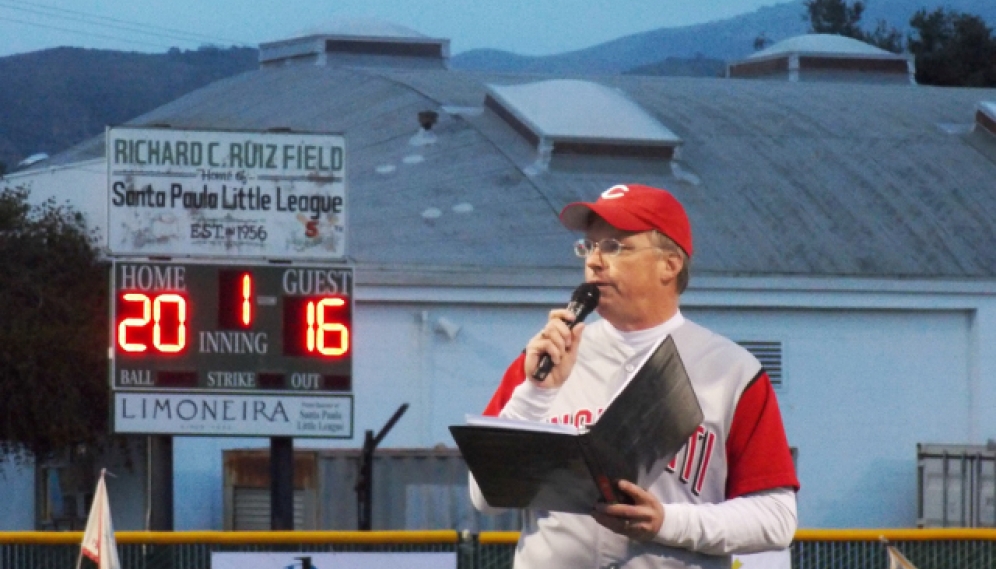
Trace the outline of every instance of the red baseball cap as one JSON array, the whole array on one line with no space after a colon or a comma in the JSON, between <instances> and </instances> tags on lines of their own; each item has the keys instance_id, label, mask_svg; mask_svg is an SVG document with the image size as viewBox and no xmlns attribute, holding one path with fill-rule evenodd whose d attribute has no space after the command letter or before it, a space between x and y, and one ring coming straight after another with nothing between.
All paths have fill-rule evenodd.
<instances>
[{"instance_id":1,"label":"red baseball cap","mask_svg":"<svg viewBox=\"0 0 996 569\"><path fill-rule=\"evenodd\" d=\"M564 226L571 230L586 231L591 223L591 213L595 213L612 226L620 230L638 232L656 229L671 239L691 258L693 252L691 227L683 206L672 194L665 190L637 184L615 185L604 191L596 202L573 202L564 207L560 214L560 220Z\"/></svg>"}]
</instances>

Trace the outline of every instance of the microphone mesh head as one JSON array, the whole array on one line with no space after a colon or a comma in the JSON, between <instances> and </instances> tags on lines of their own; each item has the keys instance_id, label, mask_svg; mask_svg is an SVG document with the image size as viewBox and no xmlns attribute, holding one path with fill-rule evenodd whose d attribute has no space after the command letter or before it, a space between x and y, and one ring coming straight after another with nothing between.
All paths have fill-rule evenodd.
<instances>
[{"instance_id":1,"label":"microphone mesh head","mask_svg":"<svg viewBox=\"0 0 996 569\"><path fill-rule=\"evenodd\" d=\"M572 302L580 304L582 307L577 316L576 322L579 322L589 315L598 305L600 295L600 291L596 285L591 283L583 283L575 289L572 295Z\"/></svg>"}]
</instances>

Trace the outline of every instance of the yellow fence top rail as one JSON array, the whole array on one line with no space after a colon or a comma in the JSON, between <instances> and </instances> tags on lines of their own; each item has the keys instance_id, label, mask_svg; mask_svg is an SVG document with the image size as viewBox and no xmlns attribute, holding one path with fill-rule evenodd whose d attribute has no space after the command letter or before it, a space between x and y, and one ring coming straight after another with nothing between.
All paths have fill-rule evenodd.
<instances>
[{"instance_id":1,"label":"yellow fence top rail","mask_svg":"<svg viewBox=\"0 0 996 569\"><path fill-rule=\"evenodd\" d=\"M458 532L451 530L432 531L189 531L169 532L115 531L115 538L118 544L189 544L196 543L219 544L296 544L300 543L371 544L422 544L459 543ZM0 532L0 543L15 544L81 544L83 532Z\"/></svg>"},{"instance_id":2,"label":"yellow fence top rail","mask_svg":"<svg viewBox=\"0 0 996 569\"><path fill-rule=\"evenodd\" d=\"M996 529L972 528L945 528L927 529L905 528L884 528L882 529L799 529L795 535L795 541L878 541L884 538L890 541L996 541ZM488 545L517 544L519 532L480 532L479 543Z\"/></svg>"},{"instance_id":3,"label":"yellow fence top rail","mask_svg":"<svg viewBox=\"0 0 996 569\"><path fill-rule=\"evenodd\" d=\"M996 541L996 529L988 528L934 528L928 529L906 528L885 528L881 529L801 529L796 532L795 541L877 541L884 538L890 541Z\"/></svg>"},{"instance_id":4,"label":"yellow fence top rail","mask_svg":"<svg viewBox=\"0 0 996 569\"><path fill-rule=\"evenodd\" d=\"M122 531L114 533L119 544L322 544L454 544L459 542L459 532L451 530L432 531L188 531L166 532ZM996 541L996 529L970 528L940 528L934 529L885 528L881 529L799 529L794 537L796 541L816 542L821 541L877 541L883 539L891 541ZM54 545L81 544L83 532L0 532L0 544L50 544ZM514 531L498 532L479 532L477 541L484 545L515 545L520 533Z\"/></svg>"},{"instance_id":5,"label":"yellow fence top rail","mask_svg":"<svg viewBox=\"0 0 996 569\"><path fill-rule=\"evenodd\" d=\"M480 544L489 545L513 545L517 544L521 532L511 531L493 531L491 532L480 532L478 539Z\"/></svg>"}]
</instances>

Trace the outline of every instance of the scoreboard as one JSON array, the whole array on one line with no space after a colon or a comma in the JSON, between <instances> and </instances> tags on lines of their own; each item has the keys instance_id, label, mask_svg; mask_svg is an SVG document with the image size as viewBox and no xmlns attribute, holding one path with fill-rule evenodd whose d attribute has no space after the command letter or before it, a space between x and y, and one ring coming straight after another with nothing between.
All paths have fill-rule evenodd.
<instances>
[{"instance_id":1,"label":"scoreboard","mask_svg":"<svg viewBox=\"0 0 996 569\"><path fill-rule=\"evenodd\" d=\"M191 263L118 261L113 264L111 311L111 385L114 396L114 432L224 435L346 437L352 437L352 305L353 275L350 267L311 266L267 264L229 265Z\"/></svg>"}]
</instances>

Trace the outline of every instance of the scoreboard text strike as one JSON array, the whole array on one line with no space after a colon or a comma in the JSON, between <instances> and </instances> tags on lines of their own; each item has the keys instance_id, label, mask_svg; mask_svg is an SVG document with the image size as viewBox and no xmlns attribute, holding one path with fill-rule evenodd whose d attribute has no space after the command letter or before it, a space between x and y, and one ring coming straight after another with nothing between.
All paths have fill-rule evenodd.
<instances>
[{"instance_id":1,"label":"scoreboard text strike","mask_svg":"<svg viewBox=\"0 0 996 569\"><path fill-rule=\"evenodd\" d=\"M112 386L115 391L159 391L281 393L351 392L352 351L352 269L282 265L242 266L140 262L119 262L114 265L112 309Z\"/></svg>"}]
</instances>

